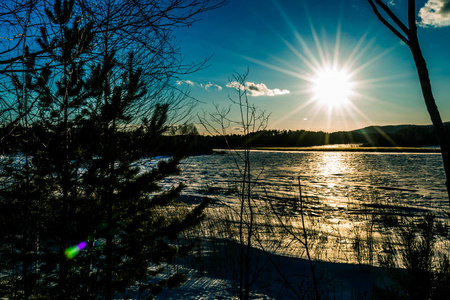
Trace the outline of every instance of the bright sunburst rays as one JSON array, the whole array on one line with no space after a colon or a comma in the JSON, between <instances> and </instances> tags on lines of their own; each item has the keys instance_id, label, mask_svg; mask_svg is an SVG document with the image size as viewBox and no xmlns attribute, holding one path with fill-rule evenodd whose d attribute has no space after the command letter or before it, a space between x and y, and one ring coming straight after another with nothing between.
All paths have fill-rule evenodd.
<instances>
[{"instance_id":1,"label":"bright sunburst rays","mask_svg":"<svg viewBox=\"0 0 450 300\"><path fill-rule=\"evenodd\" d=\"M327 67L327 68L318 71L316 75L312 80L312 91L313 97L324 104L331 106L339 106L348 104L353 91L354 82L351 81L351 76L345 70L341 69Z\"/></svg>"},{"instance_id":2,"label":"bright sunburst rays","mask_svg":"<svg viewBox=\"0 0 450 300\"><path fill-rule=\"evenodd\" d=\"M299 89L291 94L299 94L299 105L291 110L275 123L270 124L275 127L294 115L304 111L308 107L310 113L299 118L312 123L317 119L326 115L327 131L334 131L333 126L339 121L347 124L351 123L353 128L373 122L356 106L358 101L372 102L380 100L364 94L364 86L389 79L387 78L362 78L361 74L396 47L393 47L376 55L368 55L375 39L368 39L368 31L359 38L352 48L342 53L341 37L342 33L340 22L337 24L335 37L329 39L322 32L319 38L312 20L308 18L312 40L308 41L306 36L300 34L278 3L274 3L275 7L293 32L295 40L290 42L273 28L271 29L291 52L298 58L299 62L277 60L281 63L277 65L246 56L244 58L252 62L299 79ZM332 39L334 43L328 42ZM272 26L266 23L269 28Z\"/></svg>"}]
</instances>

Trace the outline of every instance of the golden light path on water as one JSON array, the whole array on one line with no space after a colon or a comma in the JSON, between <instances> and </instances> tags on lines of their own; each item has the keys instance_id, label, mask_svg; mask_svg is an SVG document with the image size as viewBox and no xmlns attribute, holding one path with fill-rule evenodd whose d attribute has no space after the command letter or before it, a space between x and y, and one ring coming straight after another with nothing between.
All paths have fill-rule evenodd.
<instances>
[{"instance_id":1,"label":"golden light path on water","mask_svg":"<svg viewBox=\"0 0 450 300\"><path fill-rule=\"evenodd\" d=\"M343 173L349 173L350 167L350 166L342 155L342 153L340 152L331 152L329 153L324 153L327 155L322 155L321 157L322 161L318 164L323 168L319 171L322 175L327 176Z\"/></svg>"},{"instance_id":2,"label":"golden light path on water","mask_svg":"<svg viewBox=\"0 0 450 300\"><path fill-rule=\"evenodd\" d=\"M384 239L394 237L399 226L403 226L403 216L417 220L427 212L434 212L443 219L444 215L440 213L442 207L447 207L447 202L444 183L445 179L439 154L435 153L405 153L321 151L261 151L253 150L251 154L252 170L257 176L253 191L253 200L255 211L255 222L262 228L269 224L289 223L301 236L302 221L300 216L304 216L305 225L311 236L311 247L315 259L337 262L358 263L354 251L354 241L365 243L370 242L374 254L382 250ZM210 216L219 218L221 224L230 224L222 220L234 220L229 210L238 212L239 198L234 194L238 189L234 184L240 180L231 176L236 168L231 157L233 152L240 154L242 150L231 151L227 154L190 157L183 162L182 182L186 184L186 194L192 199L196 197L213 197L214 201L208 209ZM276 251L280 254L292 256L300 256L304 254L304 247L281 233L263 229L260 234L266 248L270 249L273 241L281 243ZM299 175L303 199L302 203L299 199ZM273 214L275 208L280 213L281 221ZM232 231L228 236L239 236ZM238 227L226 227L232 230Z\"/></svg>"}]
</instances>

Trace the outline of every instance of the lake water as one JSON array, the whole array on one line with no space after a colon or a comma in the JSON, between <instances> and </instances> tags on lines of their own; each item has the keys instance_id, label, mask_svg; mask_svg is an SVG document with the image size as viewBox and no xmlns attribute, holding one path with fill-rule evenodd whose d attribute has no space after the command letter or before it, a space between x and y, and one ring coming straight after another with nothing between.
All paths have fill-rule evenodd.
<instances>
[{"instance_id":1,"label":"lake water","mask_svg":"<svg viewBox=\"0 0 450 300\"><path fill-rule=\"evenodd\" d=\"M382 252L385 241L390 238L399 247L398 229L411 221L416 223L428 212L433 212L442 223L447 219L443 210L449 210L441 154L435 153L320 152L251 151L251 165L254 183L253 205L257 208L257 224L277 224L279 218L273 216L272 211L278 210L286 223L298 230L305 218L307 231L314 237L311 248L316 259L338 262L361 262L354 254L355 240L365 240L366 250L375 252L366 253L364 263L372 264L373 253ZM226 227L236 228L239 208L235 206L239 202L236 193L236 182L239 182L239 167L243 166L240 156L242 152L238 151L222 155L193 156L186 159L181 164L182 174L166 181L167 185L183 181L187 186L183 193L186 199L194 199L205 196L213 199L208 211L219 220L218 224L230 224L229 220L234 218L234 225ZM276 245L276 252L293 256L304 257L304 246L288 237L270 230L264 238L267 248ZM299 207L299 175L303 197L303 219ZM447 251L449 243L447 239L437 248ZM236 238L237 232L227 235Z\"/></svg>"},{"instance_id":2,"label":"lake water","mask_svg":"<svg viewBox=\"0 0 450 300\"><path fill-rule=\"evenodd\" d=\"M351 199L355 201L371 201L372 196L387 203L434 209L448 208L447 194L445 187L445 175L443 169L441 155L437 153L402 153L350 152L319 152L251 151L252 170L259 187L263 187L274 193L298 192L298 177L301 176L302 191L308 195L339 204L346 199ZM237 151L235 155L217 155L195 156L185 159L182 164L182 175L177 179L183 181L187 185L186 194L193 194L217 187L229 187L234 181L239 179L237 166L242 166L239 156L242 152Z\"/></svg>"}]
</instances>

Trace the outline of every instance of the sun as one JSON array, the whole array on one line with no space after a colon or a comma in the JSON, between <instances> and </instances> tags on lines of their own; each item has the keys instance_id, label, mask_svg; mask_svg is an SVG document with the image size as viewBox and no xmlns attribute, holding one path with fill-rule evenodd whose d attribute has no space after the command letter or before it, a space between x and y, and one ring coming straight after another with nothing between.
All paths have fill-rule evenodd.
<instances>
[{"instance_id":1,"label":"sun","mask_svg":"<svg viewBox=\"0 0 450 300\"><path fill-rule=\"evenodd\" d=\"M281 32L277 33L280 40L293 54L285 57L277 57L276 63L245 55L241 56L250 62L294 78L297 83L297 88L289 93L294 97L298 96L293 107L275 122L271 121L271 126L283 126L284 121L295 126L303 126L308 129L324 127L326 132L332 132L344 128L349 130L357 127L361 128L374 123L366 113L369 105L383 101L366 92L382 85L389 78L372 77L372 68L382 57L390 53L395 47L388 48L383 53L374 56L371 51L373 50L373 41L371 37L371 32L368 28L358 39L350 44L346 37L343 44L342 40L343 32L341 28L342 19L335 25L336 33L334 37L325 29L319 34L312 19L309 19L310 37L305 29L298 30L285 12L277 6L286 23L293 31L295 39L285 38ZM298 125L297 120L303 120L302 125ZM364 107L358 107L364 102Z\"/></svg>"},{"instance_id":2,"label":"sun","mask_svg":"<svg viewBox=\"0 0 450 300\"><path fill-rule=\"evenodd\" d=\"M332 68L324 68L316 72L315 76L312 80L312 89L313 97L322 103L331 106L340 106L348 104L350 97L353 92L353 82L351 81L351 77L348 72L342 69Z\"/></svg>"}]
</instances>

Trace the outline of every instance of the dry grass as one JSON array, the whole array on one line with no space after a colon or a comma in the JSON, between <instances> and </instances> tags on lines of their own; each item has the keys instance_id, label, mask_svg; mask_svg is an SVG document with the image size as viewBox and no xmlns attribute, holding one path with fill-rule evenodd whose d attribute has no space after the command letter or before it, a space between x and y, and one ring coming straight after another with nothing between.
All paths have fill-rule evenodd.
<instances>
[{"instance_id":1,"label":"dry grass","mask_svg":"<svg viewBox=\"0 0 450 300\"><path fill-rule=\"evenodd\" d=\"M370 273L374 268L386 266L382 258L389 254L392 269L405 268L405 244L404 233L416 229L427 210L414 208L380 199L375 192L362 199L354 199L350 197L333 202L323 198L305 195L303 205L303 223L299 203L299 198L294 191L277 191L272 187L270 193L255 189L254 197L252 201L255 212L254 218L255 222L253 262L266 267L254 271L270 285L269 281L278 271L267 267L271 262L271 255L307 259L304 238L306 233L311 258L317 266L327 262L359 265L361 271ZM238 202L236 198L234 186L209 187L203 192L213 199L212 204L206 210L206 219L195 231L190 233L190 238L195 238L201 242L197 249L197 264L202 264L204 269L210 269L226 274L231 274L237 283L237 270L239 261L239 235L238 228L240 219ZM449 224L448 216L443 212L429 211L435 215L434 245L433 258L437 265L442 265L440 273L444 274L450 247ZM386 289L376 290L382 299ZM248 221L248 217L244 211L244 225ZM308 286L312 285L310 281L306 281Z\"/></svg>"}]
</instances>

